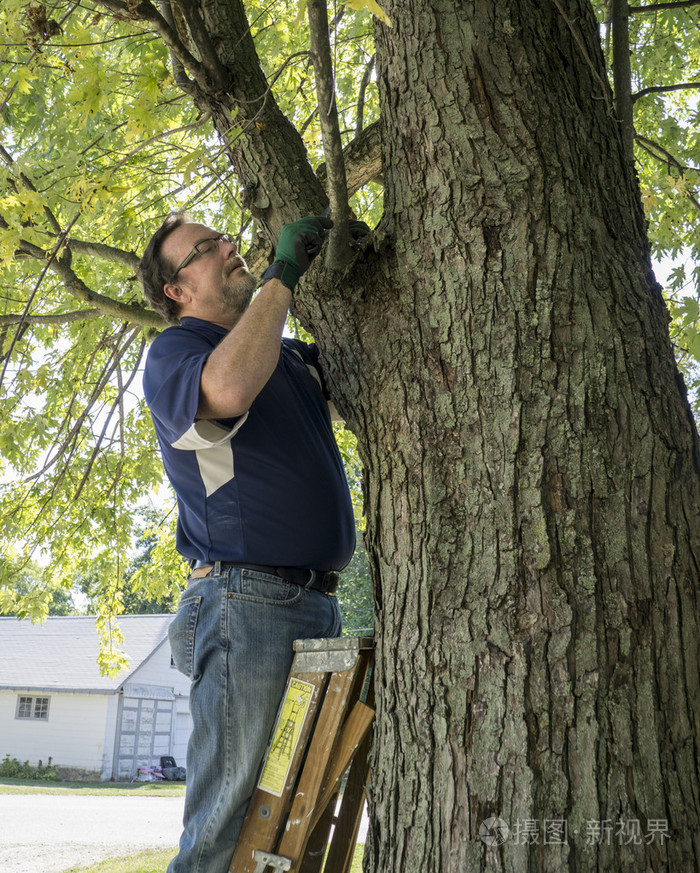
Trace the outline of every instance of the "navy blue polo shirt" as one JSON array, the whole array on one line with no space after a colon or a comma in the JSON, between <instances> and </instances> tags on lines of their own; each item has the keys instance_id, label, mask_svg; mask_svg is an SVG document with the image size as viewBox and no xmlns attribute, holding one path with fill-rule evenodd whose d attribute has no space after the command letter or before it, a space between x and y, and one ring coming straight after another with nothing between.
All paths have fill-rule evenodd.
<instances>
[{"instance_id":1,"label":"navy blue polo shirt","mask_svg":"<svg viewBox=\"0 0 700 873\"><path fill-rule=\"evenodd\" d=\"M216 560L323 570L341 570L349 561L355 548L355 529L350 494L317 367L318 349L297 340L282 338L278 366L246 414L231 420L196 420L202 366L228 331L198 318L184 317L180 325L167 328L152 343L145 366L144 391L153 419L165 470L178 498L177 549L185 558L211 562Z\"/></svg>"}]
</instances>

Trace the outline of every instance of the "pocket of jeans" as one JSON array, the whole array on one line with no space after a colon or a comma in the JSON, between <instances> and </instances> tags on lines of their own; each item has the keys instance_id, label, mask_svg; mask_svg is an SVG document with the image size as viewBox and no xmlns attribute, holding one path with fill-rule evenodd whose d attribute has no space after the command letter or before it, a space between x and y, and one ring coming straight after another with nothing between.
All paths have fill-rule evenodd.
<instances>
[{"instance_id":1,"label":"pocket of jeans","mask_svg":"<svg viewBox=\"0 0 700 873\"><path fill-rule=\"evenodd\" d=\"M169 637L173 662L176 668L190 679L194 679L194 657L195 635L200 606L202 599L199 595L181 601L176 615L170 625L168 633Z\"/></svg>"},{"instance_id":2,"label":"pocket of jeans","mask_svg":"<svg viewBox=\"0 0 700 873\"><path fill-rule=\"evenodd\" d=\"M298 603L304 596L304 589L298 585L292 584L274 576L255 570L243 569L241 573L240 590L239 594L234 595L237 599L264 604L288 606Z\"/></svg>"}]
</instances>

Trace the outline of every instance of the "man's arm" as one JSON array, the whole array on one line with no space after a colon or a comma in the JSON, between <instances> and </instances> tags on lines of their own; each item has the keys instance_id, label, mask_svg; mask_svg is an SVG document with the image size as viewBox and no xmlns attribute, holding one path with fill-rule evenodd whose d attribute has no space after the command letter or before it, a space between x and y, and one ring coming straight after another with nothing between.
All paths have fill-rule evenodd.
<instances>
[{"instance_id":1,"label":"man's arm","mask_svg":"<svg viewBox=\"0 0 700 873\"><path fill-rule=\"evenodd\" d=\"M212 352L202 370L200 388L200 399L197 416L201 419L217 419L238 417L247 411L274 371L280 355L281 338L292 295L291 289L278 279L274 278L267 281L235 326Z\"/></svg>"},{"instance_id":2,"label":"man's arm","mask_svg":"<svg viewBox=\"0 0 700 873\"><path fill-rule=\"evenodd\" d=\"M263 275L264 284L258 295L231 331L210 355L202 370L197 418L203 419L239 417L247 411L274 371L280 354L282 332L294 287L322 246L325 230L333 226L332 220L325 215L301 219L283 227L275 255L275 261Z\"/></svg>"}]
</instances>

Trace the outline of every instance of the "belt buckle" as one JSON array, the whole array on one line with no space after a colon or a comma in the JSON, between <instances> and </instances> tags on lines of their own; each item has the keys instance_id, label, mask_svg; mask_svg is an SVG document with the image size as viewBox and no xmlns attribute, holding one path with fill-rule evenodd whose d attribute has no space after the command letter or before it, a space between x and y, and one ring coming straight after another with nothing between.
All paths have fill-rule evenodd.
<instances>
[{"instance_id":1,"label":"belt buckle","mask_svg":"<svg viewBox=\"0 0 700 873\"><path fill-rule=\"evenodd\" d=\"M340 574L335 571L328 571L323 574L321 591L329 596L335 596L335 592L339 584Z\"/></svg>"}]
</instances>

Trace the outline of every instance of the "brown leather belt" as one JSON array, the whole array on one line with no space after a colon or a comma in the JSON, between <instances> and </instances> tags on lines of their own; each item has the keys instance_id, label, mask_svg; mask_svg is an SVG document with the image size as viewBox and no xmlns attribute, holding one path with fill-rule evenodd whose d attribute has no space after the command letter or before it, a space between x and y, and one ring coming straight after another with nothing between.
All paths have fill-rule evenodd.
<instances>
[{"instance_id":1,"label":"brown leather belt","mask_svg":"<svg viewBox=\"0 0 700 873\"><path fill-rule=\"evenodd\" d=\"M247 563L229 562L217 562L222 569L231 568L238 568L246 570L261 572L270 575L277 576L285 581L298 585L306 589L316 590L329 595L333 595L338 587L339 575L337 571L321 571L299 568L275 567ZM199 578L207 576L215 567L215 563L203 565L198 561L190 573L190 578Z\"/></svg>"}]
</instances>

